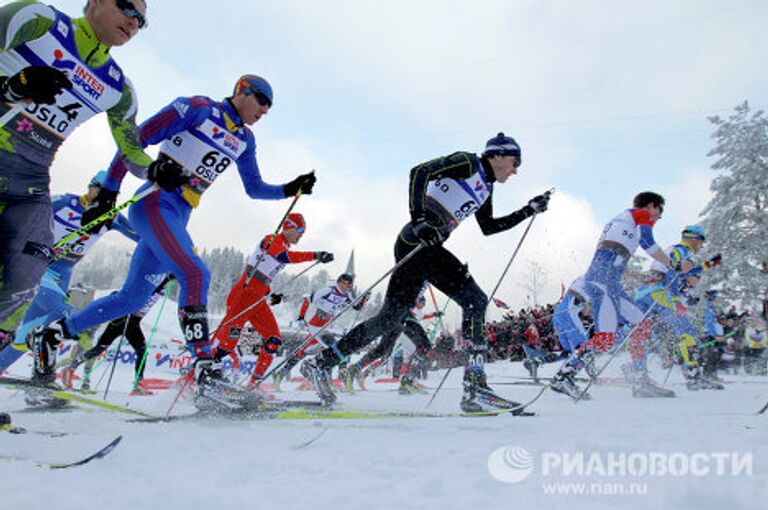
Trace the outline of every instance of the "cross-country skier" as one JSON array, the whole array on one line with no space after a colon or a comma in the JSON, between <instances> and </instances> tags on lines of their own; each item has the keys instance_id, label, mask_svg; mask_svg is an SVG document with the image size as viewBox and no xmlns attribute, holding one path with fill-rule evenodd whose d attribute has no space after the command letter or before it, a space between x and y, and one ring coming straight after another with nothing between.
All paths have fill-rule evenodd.
<instances>
[{"instance_id":1,"label":"cross-country skier","mask_svg":"<svg viewBox=\"0 0 768 510\"><path fill-rule=\"evenodd\" d=\"M594 324L594 335L576 351L576 355L557 372L550 386L553 390L564 393L574 398L580 398L581 392L574 380L577 372L583 364L578 358L583 353L593 349L605 352L613 346L616 340L616 333L620 324L637 325L643 318L643 313L625 292L621 284L621 278L633 253L640 246L653 258L665 267L670 267L678 271L682 270L680 263L670 259L656 243L653 236L653 226L661 217L665 202L661 195L648 191L637 194L633 201L633 207L618 214L605 226L598 242L596 251L590 266L584 276L584 291L591 305Z\"/></svg>"},{"instance_id":2,"label":"cross-country skier","mask_svg":"<svg viewBox=\"0 0 768 510\"><path fill-rule=\"evenodd\" d=\"M383 335L377 345L369 351L359 360L348 367L346 375L346 381L347 391L352 392L352 381L357 380L361 389L365 389L364 381L373 365L378 366L377 362L384 361L391 356L396 343L401 334L405 334L415 346L415 350L405 369L405 373L400 376L400 386L398 390L400 394L418 393L422 391L417 385L412 373L426 361L426 356L432 347L429 337L421 325L421 321L442 317L442 312L424 313L426 299L423 294L429 284L425 284L414 306L410 311L402 325Z\"/></svg>"},{"instance_id":3,"label":"cross-country skier","mask_svg":"<svg viewBox=\"0 0 768 510\"><path fill-rule=\"evenodd\" d=\"M307 331L308 335L302 341L305 345L293 355L279 371L275 372L275 384L278 389L282 381L288 377L292 368L307 354L317 349L318 344L325 346L335 343L337 337L331 332L325 329L318 339L316 333L333 319L339 310L348 305L354 297L352 293L354 282L354 275L347 273L343 273L337 279L336 283L313 290L309 295L304 296L299 310L298 323L301 329ZM354 305L356 310L361 310L364 306L367 298L363 297ZM313 315L307 321L306 316L311 306L315 307Z\"/></svg>"},{"instance_id":4,"label":"cross-country skier","mask_svg":"<svg viewBox=\"0 0 768 510\"><path fill-rule=\"evenodd\" d=\"M133 204L129 210L130 223L139 234L140 241L134 253L126 282L119 292L95 301L81 312L54 323L36 335L36 380L43 382L51 377L56 347L60 341L71 338L83 329L124 316L143 307L155 288L155 276L171 272L180 284L179 317L183 335L195 359L195 376L200 404L204 406L225 399L242 400L242 394L232 394L221 381L220 365L214 363L209 336L207 301L210 272L194 249L194 243L187 230L187 223L205 191L234 163L237 167L246 192L250 198L277 200L303 193L310 194L316 180L313 173L304 174L283 185L271 185L262 180L256 158L254 135L248 127L270 111L273 101L272 88L266 80L254 75L245 75L237 80L232 95L220 102L202 96L178 98L141 125L140 134L142 146L160 144L159 164L150 169L147 182L138 189L139 194L154 185L161 188ZM120 151L113 160L105 187L116 190L126 171L125 156Z\"/></svg>"},{"instance_id":5,"label":"cross-country skier","mask_svg":"<svg viewBox=\"0 0 768 510\"><path fill-rule=\"evenodd\" d=\"M698 347L701 343L696 329L687 316L683 293L696 285L702 272L720 264L722 259L721 255L716 255L709 260L697 265L694 260L695 254L699 252L706 239L704 230L699 225L689 225L681 233L681 240L667 249L665 254L682 267L682 275L654 261L649 272L647 284L639 288L635 297L636 303L647 317L636 329L629 339L629 349L631 357L631 363L625 372L633 384L633 397L673 397L674 392L661 387L649 377L647 370L647 353L648 343L651 337L651 321L662 322L669 326L676 338L682 358L684 371L690 389L709 388L708 382L702 376L698 355Z\"/></svg>"},{"instance_id":6,"label":"cross-country skier","mask_svg":"<svg viewBox=\"0 0 768 510\"><path fill-rule=\"evenodd\" d=\"M74 374L80 365L96 358L108 349L115 339L124 336L133 349L136 357L135 367L136 384L130 395L152 395L151 390L145 386L144 379L147 346L145 337L141 327L141 321L155 304L164 297L168 285L174 278L171 274L162 280L156 288L150 298L142 309L127 316L115 319L109 322L97 341L94 347L84 352L78 352L71 360L69 366L63 369L61 375L62 381L66 387L71 388ZM115 357L120 353L116 352Z\"/></svg>"},{"instance_id":7,"label":"cross-country skier","mask_svg":"<svg viewBox=\"0 0 768 510\"><path fill-rule=\"evenodd\" d=\"M25 313L21 324L18 328L11 348L0 350L0 371L5 370L19 358L27 349L27 335L35 328L66 316L73 310L67 298L71 277L76 266L108 229L102 229L97 232L87 234L78 239L69 253L51 264L45 271L38 292ZM100 171L90 181L87 194L80 196L73 194L66 194L55 196L52 201L54 238L57 242L71 233L79 229L81 217L90 203L98 194L106 177L106 171ZM132 230L128 221L124 216L118 214L109 228L117 231L134 241L139 241L136 232Z\"/></svg>"},{"instance_id":8,"label":"cross-country skier","mask_svg":"<svg viewBox=\"0 0 768 510\"><path fill-rule=\"evenodd\" d=\"M270 292L270 285L279 272L288 264L302 263L315 260L325 263L333 261L333 254L325 251L307 252L290 250L291 246L299 242L306 230L306 223L302 214L294 212L288 215L281 228L281 232L275 237L267 234L248 259L244 273L232 288L227 298L227 312L216 335L215 356L216 360L222 360L235 350L240 339L240 333L248 322L264 341L257 358L256 364L248 384L251 389L262 378L282 344L282 339L277 322L269 304L275 305L282 301L282 294L271 294L268 303L266 297Z\"/></svg>"},{"instance_id":9,"label":"cross-country skier","mask_svg":"<svg viewBox=\"0 0 768 510\"><path fill-rule=\"evenodd\" d=\"M110 49L129 42L146 23L146 6L144 0L88 0L83 17L72 19L63 13L42 3L25 0L12 2L0 7L0 116L12 115L0 129L0 267L0 327L9 329L2 323L33 296L50 258L53 239L50 220L52 215L49 191L49 170L59 147L76 128L98 113L105 112L115 141L130 170L143 178L152 159L142 151L135 121L137 106L134 88L111 56ZM83 217L91 220L114 207L116 194L103 189Z\"/></svg>"},{"instance_id":10,"label":"cross-country skier","mask_svg":"<svg viewBox=\"0 0 768 510\"><path fill-rule=\"evenodd\" d=\"M463 337L470 342L468 363L465 369L461 408L466 412L517 407L515 403L495 395L486 384L484 368L487 346L484 331L484 320L488 299L473 279L467 267L443 246L444 240L465 220L474 215L483 233L490 235L508 230L527 218L548 208L549 194L539 195L518 211L499 218L493 218L492 201L494 183L503 184L521 165L521 150L514 139L501 133L488 141L482 156L466 152L458 152L417 165L410 171L409 196L410 222L403 227L395 243L395 258L398 262L421 245L420 251L392 272L383 306L378 314L354 328L332 347L324 350L316 358L305 363L323 400L332 403L334 399L325 372L342 359L367 345L379 336L401 326L426 280L460 305L463 311Z\"/></svg>"}]
</instances>

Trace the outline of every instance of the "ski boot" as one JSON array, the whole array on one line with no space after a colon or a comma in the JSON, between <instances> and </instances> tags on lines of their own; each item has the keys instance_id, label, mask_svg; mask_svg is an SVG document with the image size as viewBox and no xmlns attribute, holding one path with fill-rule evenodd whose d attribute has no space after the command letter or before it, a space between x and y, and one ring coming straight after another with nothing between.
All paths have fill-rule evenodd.
<instances>
[{"instance_id":1,"label":"ski boot","mask_svg":"<svg viewBox=\"0 0 768 510\"><path fill-rule=\"evenodd\" d=\"M538 359L527 358L523 361L523 365L529 373L534 382L539 383L538 373L538 369L541 363Z\"/></svg>"},{"instance_id":2,"label":"ski boot","mask_svg":"<svg viewBox=\"0 0 768 510\"><path fill-rule=\"evenodd\" d=\"M287 379L290 380L290 370L286 371L285 369L281 369L274 372L273 377L273 391L277 392L281 392L281 385L283 381Z\"/></svg>"},{"instance_id":3,"label":"ski boot","mask_svg":"<svg viewBox=\"0 0 768 510\"><path fill-rule=\"evenodd\" d=\"M596 363L597 351L591 346L587 346L581 353L579 357L584 365L585 371L590 378L590 379L595 380L599 375L600 371Z\"/></svg>"},{"instance_id":4,"label":"ski boot","mask_svg":"<svg viewBox=\"0 0 768 510\"><path fill-rule=\"evenodd\" d=\"M708 390L724 390L724 385L718 382L713 381L703 376L700 367L685 367L684 372L686 379L686 386L689 391Z\"/></svg>"},{"instance_id":5,"label":"ski boot","mask_svg":"<svg viewBox=\"0 0 768 510\"><path fill-rule=\"evenodd\" d=\"M86 360L82 352L78 352L77 354L73 355L69 363L69 366L65 367L61 372L61 380L64 387L68 389L73 389L73 381L75 373L80 364L81 364Z\"/></svg>"},{"instance_id":6,"label":"ski boot","mask_svg":"<svg viewBox=\"0 0 768 510\"><path fill-rule=\"evenodd\" d=\"M342 391L346 392L350 394L355 394L354 388L352 384L352 380L350 376L350 371L351 367L347 364L339 365L339 379L342 385Z\"/></svg>"},{"instance_id":7,"label":"ski boot","mask_svg":"<svg viewBox=\"0 0 768 510\"><path fill-rule=\"evenodd\" d=\"M644 371L635 373L632 385L632 396L635 398L671 398L675 397L675 392L671 390L664 388L656 382L648 375L647 371Z\"/></svg>"},{"instance_id":8,"label":"ski boot","mask_svg":"<svg viewBox=\"0 0 768 510\"><path fill-rule=\"evenodd\" d=\"M354 381L359 377L361 370L359 366L355 363L350 365L346 371L346 376L344 380L344 384L346 389L349 394L355 394L354 385ZM362 390L365 388L361 386Z\"/></svg>"},{"instance_id":9,"label":"ski boot","mask_svg":"<svg viewBox=\"0 0 768 510\"><path fill-rule=\"evenodd\" d=\"M575 366L567 364L557 372L550 382L550 388L554 391L567 395L575 401L582 400L590 400L591 396L587 393L582 391L574 381L576 370Z\"/></svg>"},{"instance_id":10,"label":"ski boot","mask_svg":"<svg viewBox=\"0 0 768 510\"><path fill-rule=\"evenodd\" d=\"M485 373L482 369L465 369L463 384L463 394L460 406L461 410L466 413L479 413L491 411L498 411L509 410L514 414L522 414L524 411L520 403L505 399L495 394L487 384L486 380Z\"/></svg>"},{"instance_id":11,"label":"ski boot","mask_svg":"<svg viewBox=\"0 0 768 510\"><path fill-rule=\"evenodd\" d=\"M135 388L131 391L130 396L149 396L154 395L154 391L153 393L146 384L143 378L137 381Z\"/></svg>"},{"instance_id":12,"label":"ski boot","mask_svg":"<svg viewBox=\"0 0 768 510\"><path fill-rule=\"evenodd\" d=\"M312 359L307 359L302 365L300 369L301 374L314 386L322 403L327 406L331 406L335 403L337 398L331 387L331 384L328 378L328 374L327 370L317 366L316 361Z\"/></svg>"},{"instance_id":13,"label":"ski boot","mask_svg":"<svg viewBox=\"0 0 768 510\"><path fill-rule=\"evenodd\" d=\"M203 358L195 361L195 370L194 375L197 388L195 395L195 405L200 411L216 413L231 410L257 410L262 402L262 398L256 394L231 383L224 378L221 369L222 364L209 359Z\"/></svg>"},{"instance_id":14,"label":"ski boot","mask_svg":"<svg viewBox=\"0 0 768 510\"><path fill-rule=\"evenodd\" d=\"M401 395L424 394L428 393L414 380L414 376L410 374L406 374L400 377L400 385L397 392Z\"/></svg>"}]
</instances>

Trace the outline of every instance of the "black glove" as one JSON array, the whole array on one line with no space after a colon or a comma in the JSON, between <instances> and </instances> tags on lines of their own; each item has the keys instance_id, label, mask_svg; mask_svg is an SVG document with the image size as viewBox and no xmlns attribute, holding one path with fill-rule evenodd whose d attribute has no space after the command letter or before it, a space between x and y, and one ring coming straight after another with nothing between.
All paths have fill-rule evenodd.
<instances>
[{"instance_id":1,"label":"black glove","mask_svg":"<svg viewBox=\"0 0 768 510\"><path fill-rule=\"evenodd\" d=\"M102 187L94 199L89 204L83 213L81 219L81 225L84 226L106 213L115 208L118 191L113 191ZM103 227L110 229L115 216L113 214L110 218L91 228L88 232L94 234L98 232Z\"/></svg>"},{"instance_id":2,"label":"black glove","mask_svg":"<svg viewBox=\"0 0 768 510\"><path fill-rule=\"evenodd\" d=\"M676 272L681 273L683 269L682 263L683 262L678 260L670 259L670 263L669 267Z\"/></svg>"},{"instance_id":3,"label":"black glove","mask_svg":"<svg viewBox=\"0 0 768 510\"><path fill-rule=\"evenodd\" d=\"M295 196L300 190L302 194L308 195L312 193L313 187L316 181L316 178L313 170L312 172L298 176L298 177L283 186L285 197Z\"/></svg>"},{"instance_id":4,"label":"black glove","mask_svg":"<svg viewBox=\"0 0 768 510\"><path fill-rule=\"evenodd\" d=\"M356 311L358 311L362 309L365 305L367 301L370 297L370 292L366 292L361 298L359 298L352 308Z\"/></svg>"},{"instance_id":5,"label":"black glove","mask_svg":"<svg viewBox=\"0 0 768 510\"><path fill-rule=\"evenodd\" d=\"M314 252L314 259L321 262L322 263L328 263L333 261L334 260L334 256L332 253L324 251L317 251L319 252Z\"/></svg>"},{"instance_id":6,"label":"black glove","mask_svg":"<svg viewBox=\"0 0 768 510\"><path fill-rule=\"evenodd\" d=\"M425 218L421 217L412 222L412 229L414 234L421 242L424 246L438 246L444 239L438 228L428 222Z\"/></svg>"},{"instance_id":7,"label":"black glove","mask_svg":"<svg viewBox=\"0 0 768 510\"><path fill-rule=\"evenodd\" d=\"M147 179L161 187L165 191L170 192L189 182L189 176L184 174L184 168L172 160L164 159L157 159L150 164L147 175Z\"/></svg>"},{"instance_id":8,"label":"black glove","mask_svg":"<svg viewBox=\"0 0 768 510\"><path fill-rule=\"evenodd\" d=\"M38 104L54 104L56 95L60 94L65 89L72 89L72 84L66 74L59 70L48 66L28 66L5 80L0 87L0 96L7 101L15 103L24 100L29 100Z\"/></svg>"},{"instance_id":9,"label":"black glove","mask_svg":"<svg viewBox=\"0 0 768 510\"><path fill-rule=\"evenodd\" d=\"M548 207L548 203L550 198L550 193L543 193L545 194L538 195L529 201L528 206L532 208L534 213L538 214L546 211Z\"/></svg>"},{"instance_id":10,"label":"black glove","mask_svg":"<svg viewBox=\"0 0 768 510\"><path fill-rule=\"evenodd\" d=\"M275 306L273 305L277 305L282 302L283 298L284 298L284 294L280 293L273 293L271 294L270 295L270 305Z\"/></svg>"}]
</instances>

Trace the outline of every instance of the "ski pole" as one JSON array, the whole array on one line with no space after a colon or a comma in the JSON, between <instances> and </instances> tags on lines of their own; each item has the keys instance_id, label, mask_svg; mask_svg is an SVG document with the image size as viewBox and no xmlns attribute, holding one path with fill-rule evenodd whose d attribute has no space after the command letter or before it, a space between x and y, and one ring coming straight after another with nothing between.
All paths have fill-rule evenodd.
<instances>
[{"instance_id":1,"label":"ski pole","mask_svg":"<svg viewBox=\"0 0 768 510\"><path fill-rule=\"evenodd\" d=\"M110 373L105 390L103 398L106 401L108 393L111 383L116 366L118 360L120 356L120 350L124 339L127 333L127 329L130 321L130 315L124 317L125 323L122 335L118 344L117 351L114 358Z\"/></svg>"},{"instance_id":2,"label":"ski pole","mask_svg":"<svg viewBox=\"0 0 768 510\"><path fill-rule=\"evenodd\" d=\"M267 298L272 292L266 294L243 310L225 322L223 322L219 327L225 326L229 324L250 310L257 306ZM282 290L299 277L321 263L320 261L315 261L315 262L292 277L287 281L280 287L274 292L278 292Z\"/></svg>"},{"instance_id":3,"label":"ski pole","mask_svg":"<svg viewBox=\"0 0 768 510\"><path fill-rule=\"evenodd\" d=\"M533 223L538 214L534 212L534 214L531 218L531 220L528 224L519 242L509 260L502 274L492 292L489 298L489 302L491 302L495 296L497 291L505 277L518 252L520 249L523 242L532 226ZM555 192L555 188L552 188L543 194L543 195L548 198Z\"/></svg>"},{"instance_id":4,"label":"ski pole","mask_svg":"<svg viewBox=\"0 0 768 510\"><path fill-rule=\"evenodd\" d=\"M247 287L256 271L263 258L271 247L278 235L283 224L303 193L299 190L294 197L270 238L265 248L261 250L253 266L253 270L247 277L243 284L243 290ZM209 338L209 342L217 336L220 330L225 324L224 322L220 322L213 334ZM233 309L240 308L245 295L243 294L237 302ZM245 309L240 312L226 323L229 323L250 308ZM267 294L262 299L266 298ZM257 303L251 306L256 306Z\"/></svg>"},{"instance_id":5,"label":"ski pole","mask_svg":"<svg viewBox=\"0 0 768 510\"><path fill-rule=\"evenodd\" d=\"M267 373L256 385L257 388L262 381L266 380L271 375L278 370L299 352L306 347L315 339L322 343L320 339L320 334L330 327L338 318L351 308L357 304L364 295L368 294L381 282L387 277L406 263L421 250L425 245L419 244L410 252L388 270L367 289L356 298L352 300L338 312L329 321L321 327L312 335L307 338L299 347L295 349L279 363Z\"/></svg>"},{"instance_id":6,"label":"ski pole","mask_svg":"<svg viewBox=\"0 0 768 510\"><path fill-rule=\"evenodd\" d=\"M519 241L502 274L492 292L488 300L489 304L492 301L496 293L507 273L510 267L522 245L522 244L531 228L538 213L534 212L532 217ZM447 370L445 375L438 386L435 390L426 407L428 408L435 399L453 368L451 365ZM543 194L548 197L556 190L556 189L552 188Z\"/></svg>"},{"instance_id":7,"label":"ski pole","mask_svg":"<svg viewBox=\"0 0 768 510\"><path fill-rule=\"evenodd\" d=\"M106 221L122 210L160 189L157 185L148 188L140 193L135 195L123 203L118 205L106 212L87 224L69 234L58 241L53 247L53 255L49 263L55 262L65 256L74 249L76 243L71 242L77 238L78 240L88 236L88 231Z\"/></svg>"},{"instance_id":8,"label":"ski pole","mask_svg":"<svg viewBox=\"0 0 768 510\"><path fill-rule=\"evenodd\" d=\"M154 335L156 334L158 324L162 314L165 305L173 285L173 281L169 281L166 286L164 296L162 301L155 321L152 327L150 337L145 347L144 353L141 360L133 381L131 392L133 392L138 384L139 376L144 368L146 359L148 355Z\"/></svg>"}]
</instances>

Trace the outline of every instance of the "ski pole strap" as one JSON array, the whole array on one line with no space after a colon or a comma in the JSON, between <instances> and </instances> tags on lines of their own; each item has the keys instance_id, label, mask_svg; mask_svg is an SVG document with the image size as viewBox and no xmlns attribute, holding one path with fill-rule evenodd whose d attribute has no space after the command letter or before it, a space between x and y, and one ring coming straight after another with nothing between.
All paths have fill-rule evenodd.
<instances>
[{"instance_id":1,"label":"ski pole strap","mask_svg":"<svg viewBox=\"0 0 768 510\"><path fill-rule=\"evenodd\" d=\"M50 262L55 262L68 254L74 247L73 240L87 234L89 230L114 216L115 214L159 189L158 187L152 186L121 204L108 211L79 229L69 234L58 241L53 247L54 254Z\"/></svg>"}]
</instances>

